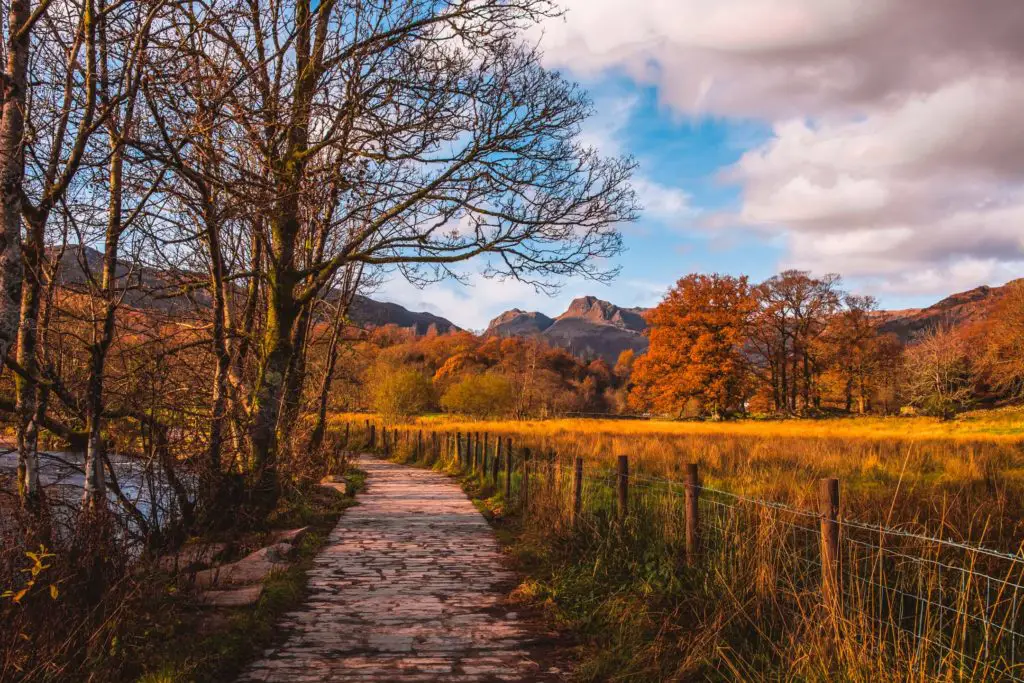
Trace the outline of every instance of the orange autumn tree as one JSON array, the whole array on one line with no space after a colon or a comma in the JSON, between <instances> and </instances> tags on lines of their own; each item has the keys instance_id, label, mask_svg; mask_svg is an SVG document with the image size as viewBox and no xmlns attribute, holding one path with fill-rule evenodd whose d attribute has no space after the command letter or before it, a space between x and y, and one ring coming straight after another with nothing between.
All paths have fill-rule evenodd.
<instances>
[{"instance_id":1,"label":"orange autumn tree","mask_svg":"<svg viewBox=\"0 0 1024 683\"><path fill-rule=\"evenodd\" d=\"M648 316L650 343L648 351L634 365L630 403L633 408L680 416L689 401L698 400L703 414L717 416L742 408L748 385L748 370L744 350L748 324L756 303L747 278L713 274L709 275L691 274L679 280L662 301Z\"/></svg>"}]
</instances>

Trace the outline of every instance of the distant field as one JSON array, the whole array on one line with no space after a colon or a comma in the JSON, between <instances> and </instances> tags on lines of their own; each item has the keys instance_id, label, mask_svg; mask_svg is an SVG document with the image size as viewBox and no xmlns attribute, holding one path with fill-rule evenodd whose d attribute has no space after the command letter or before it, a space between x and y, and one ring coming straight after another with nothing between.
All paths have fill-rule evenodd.
<instances>
[{"instance_id":1,"label":"distant field","mask_svg":"<svg viewBox=\"0 0 1024 683\"><path fill-rule=\"evenodd\" d=\"M639 420L587 418L558 418L543 420L472 420L444 415L432 415L419 418L416 423L433 428L479 430L492 429L526 434L572 432L641 435L734 435L770 437L792 437L938 439L992 440L1024 443L1024 406L1000 409L971 411L948 421L927 417L859 417L812 419L748 419L716 422L710 421ZM359 414L336 414L335 421L365 420L367 416Z\"/></svg>"},{"instance_id":2,"label":"distant field","mask_svg":"<svg viewBox=\"0 0 1024 683\"><path fill-rule=\"evenodd\" d=\"M565 462L578 455L584 457L588 471L611 469L615 455L629 455L631 469L639 476L679 480L685 463L698 462L704 484L747 496L814 509L816 480L827 476L841 479L843 514L870 522L906 524L931 532L1017 550L1024 527L1024 408L971 412L949 422L923 417L750 420L711 422L648 420L557 419L528 421L474 421L439 415L426 416L398 428L447 432L482 432L511 436L516 446L529 446L534 453L555 453ZM335 415L334 422L362 426L367 415Z\"/></svg>"}]
</instances>

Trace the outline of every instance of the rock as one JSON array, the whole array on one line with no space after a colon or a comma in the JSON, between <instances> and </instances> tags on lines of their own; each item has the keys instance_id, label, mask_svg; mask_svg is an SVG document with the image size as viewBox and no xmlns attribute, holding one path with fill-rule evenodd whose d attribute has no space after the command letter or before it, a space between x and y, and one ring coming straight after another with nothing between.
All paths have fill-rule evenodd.
<instances>
[{"instance_id":1,"label":"rock","mask_svg":"<svg viewBox=\"0 0 1024 683\"><path fill-rule=\"evenodd\" d=\"M162 571L172 573L183 571L196 566L207 566L212 564L213 560L227 548L227 543L195 543L183 547L177 554L161 556L157 561L157 567Z\"/></svg>"},{"instance_id":2,"label":"rock","mask_svg":"<svg viewBox=\"0 0 1024 683\"><path fill-rule=\"evenodd\" d=\"M344 479L336 480L334 476L330 475L322 479L319 485L324 488L331 489L343 495L347 495L348 489L347 483Z\"/></svg>"},{"instance_id":3,"label":"rock","mask_svg":"<svg viewBox=\"0 0 1024 683\"><path fill-rule=\"evenodd\" d=\"M287 543L278 543L260 549L236 562L215 567L198 572L195 577L195 585L201 588L206 588L217 585L240 584L251 584L260 582L273 572L285 569L289 565L286 559L294 549L292 545Z\"/></svg>"},{"instance_id":4,"label":"rock","mask_svg":"<svg viewBox=\"0 0 1024 683\"><path fill-rule=\"evenodd\" d=\"M275 544L282 543L288 543L294 546L298 546L306 535L308 531L309 526L288 530L273 531L270 537L271 542Z\"/></svg>"},{"instance_id":5,"label":"rock","mask_svg":"<svg viewBox=\"0 0 1024 683\"><path fill-rule=\"evenodd\" d=\"M209 590L200 592L197 596L197 601L204 606L223 607L237 607L251 605L257 602L261 596L264 589L262 584L226 590Z\"/></svg>"}]
</instances>

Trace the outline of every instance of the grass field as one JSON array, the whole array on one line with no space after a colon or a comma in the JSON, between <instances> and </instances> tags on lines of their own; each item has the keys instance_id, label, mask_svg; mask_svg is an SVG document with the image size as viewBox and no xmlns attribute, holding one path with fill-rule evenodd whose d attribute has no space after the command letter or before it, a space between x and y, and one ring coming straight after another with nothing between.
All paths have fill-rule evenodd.
<instances>
[{"instance_id":1,"label":"grass field","mask_svg":"<svg viewBox=\"0 0 1024 683\"><path fill-rule=\"evenodd\" d=\"M858 439L877 439L888 438L914 440L925 439L978 440L1024 444L1024 408L1014 407L967 412L952 420L924 417L856 417L813 419L753 419L726 421L691 421L582 418L560 418L547 420L501 421L464 420L446 415L432 415L419 418L417 422L426 425L440 425L452 429L498 429L509 432L553 434L574 432L601 433L609 435L701 435L777 437L828 437Z\"/></svg>"},{"instance_id":2,"label":"grass field","mask_svg":"<svg viewBox=\"0 0 1024 683\"><path fill-rule=\"evenodd\" d=\"M814 509L817 479L834 476L841 480L843 515L872 523L904 525L948 537L988 544L1013 552L1020 546L1024 526L1024 408L969 412L956 420L946 421L923 417L752 420L721 422L687 422L648 420L557 419L532 421L477 421L437 415L422 417L400 429L448 432L480 432L511 437L517 446L528 446L536 453L555 453L564 464L581 455L589 472L611 470L616 455L629 455L631 470L639 476L680 480L686 463L698 462L703 484L746 496ZM363 424L366 415L335 415L335 423Z\"/></svg>"},{"instance_id":3,"label":"grass field","mask_svg":"<svg viewBox=\"0 0 1024 683\"><path fill-rule=\"evenodd\" d=\"M389 449L399 459L415 458L416 433L440 432L446 446L427 456L427 464L457 473L494 523L525 578L517 595L546 609L580 641L575 678L588 681L718 680L723 681L1001 681L1024 675L1017 651L1024 653L1024 562L969 550L948 541L968 541L1016 554L1024 532L1024 410L975 412L950 423L921 418L755 421L712 423L576 419L521 422L469 421L436 415L389 427L410 433ZM471 473L454 458L453 433L487 433L492 455L496 436L511 438L518 458L531 449L529 496L525 496L522 461L515 466L511 498L505 499L502 483ZM824 600L816 501L817 479L837 476L841 483L841 598L835 604ZM699 556L692 562L686 549L682 487L677 484L687 462L698 462L703 487L700 500L701 530ZM618 517L611 469L616 455L630 456L630 500L627 518ZM581 513L573 514L570 461L582 455L586 472ZM338 416L336 424L348 422L358 443L367 416ZM856 525L860 521L885 525L885 533Z\"/></svg>"}]
</instances>

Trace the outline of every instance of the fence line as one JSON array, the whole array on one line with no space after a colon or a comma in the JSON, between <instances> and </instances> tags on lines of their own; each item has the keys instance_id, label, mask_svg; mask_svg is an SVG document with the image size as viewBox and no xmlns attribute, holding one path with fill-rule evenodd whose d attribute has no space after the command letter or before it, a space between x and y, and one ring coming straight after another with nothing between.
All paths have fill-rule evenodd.
<instances>
[{"instance_id":1,"label":"fence line","mask_svg":"<svg viewBox=\"0 0 1024 683\"><path fill-rule=\"evenodd\" d=\"M836 623L869 622L879 640L912 650L924 676L934 671L965 676L1024 682L1024 556L840 516L840 482L835 479L820 480L817 512L701 485L697 463L686 464L684 482L631 472L628 456L618 456L614 469L587 470L585 459L577 455L565 466L552 450L515 446L511 438L478 433L434 431L427 450L421 429L414 440L411 430L381 430L381 450L388 455L402 454L414 460L470 474L504 492L506 504L532 510L551 505L562 510L573 528L588 520L587 504L607 512L609 523L619 526L649 510L652 499L678 506L687 565L698 568L712 550L737 559L743 542L777 543L780 557L802 571L791 579L809 591L818 592L822 606ZM345 424L346 445L377 449L377 427L368 419L362 440Z\"/></svg>"}]
</instances>

